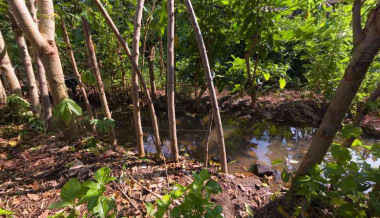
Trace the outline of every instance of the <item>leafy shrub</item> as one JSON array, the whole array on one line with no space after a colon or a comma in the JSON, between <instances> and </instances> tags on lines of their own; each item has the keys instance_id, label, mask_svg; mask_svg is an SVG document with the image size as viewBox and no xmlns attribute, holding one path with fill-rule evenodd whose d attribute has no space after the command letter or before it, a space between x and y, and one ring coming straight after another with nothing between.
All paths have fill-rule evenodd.
<instances>
[{"instance_id":1,"label":"leafy shrub","mask_svg":"<svg viewBox=\"0 0 380 218\"><path fill-rule=\"evenodd\" d=\"M110 131L111 129L115 127L115 120L104 117L103 119L92 119L90 122L91 125L94 125L99 132L106 133Z\"/></svg>"},{"instance_id":2,"label":"leafy shrub","mask_svg":"<svg viewBox=\"0 0 380 218\"><path fill-rule=\"evenodd\" d=\"M115 212L116 208L115 201L104 196L104 193L106 189L105 185L116 179L110 176L111 171L109 168L103 167L96 171L94 177L95 181L86 181L82 183L75 178L69 180L63 187L61 191L61 200L50 205L49 209L58 208L69 208L70 213L67 217L71 218L79 217L78 212L76 209L77 206L83 204L87 204L87 209L90 216L91 217L111 218L115 217ZM59 213L54 216L57 217L66 217L66 216L62 213Z\"/></svg>"},{"instance_id":3,"label":"leafy shrub","mask_svg":"<svg viewBox=\"0 0 380 218\"><path fill-rule=\"evenodd\" d=\"M331 157L313 169L306 175L300 178L295 182L296 188L296 194L303 196L310 202L318 202L332 210L334 214L340 217L361 217L380 216L380 191L375 186L380 184L380 171L379 167L373 168L368 164L365 157L353 157L350 149L334 143L330 149ZM352 146L361 146L367 151L363 153L371 153L374 159L380 158L380 144L376 144L371 146L365 146L356 138L356 143ZM344 134L348 137L358 134L358 130L347 126ZM288 180L285 172L283 179Z\"/></svg>"},{"instance_id":4,"label":"leafy shrub","mask_svg":"<svg viewBox=\"0 0 380 218\"><path fill-rule=\"evenodd\" d=\"M9 96L8 95L7 102L8 106L12 108L16 111L20 111L21 112L29 110L31 105L30 104L27 100L23 99L23 98L13 94Z\"/></svg>"},{"instance_id":5,"label":"leafy shrub","mask_svg":"<svg viewBox=\"0 0 380 218\"><path fill-rule=\"evenodd\" d=\"M147 215L151 217L161 218L166 214L170 214L170 217L204 217L215 218L222 217L222 206L216 206L211 200L211 195L221 192L221 189L219 185L215 180L211 179L210 175L207 170L203 170L199 173L193 175L194 179L193 183L187 186L183 186L179 184L176 184L174 189L170 192L159 199L154 204L146 203ZM181 200L180 204L171 209L171 208L176 200Z\"/></svg>"},{"instance_id":6,"label":"leafy shrub","mask_svg":"<svg viewBox=\"0 0 380 218\"><path fill-rule=\"evenodd\" d=\"M82 110L81 108L76 102L69 98L67 98L63 100L57 105L56 105L53 111L53 115L55 119L60 120L62 120L66 126L68 126L74 121L76 117L78 117L82 115Z\"/></svg>"}]
</instances>

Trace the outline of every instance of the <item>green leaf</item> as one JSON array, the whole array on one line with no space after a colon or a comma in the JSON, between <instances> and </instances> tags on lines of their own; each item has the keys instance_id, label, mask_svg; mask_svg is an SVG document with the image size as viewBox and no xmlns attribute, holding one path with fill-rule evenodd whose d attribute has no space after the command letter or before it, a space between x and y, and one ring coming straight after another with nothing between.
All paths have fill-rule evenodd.
<instances>
[{"instance_id":1,"label":"green leaf","mask_svg":"<svg viewBox=\"0 0 380 218\"><path fill-rule=\"evenodd\" d=\"M283 164L283 160L279 159L278 160L274 160L271 162L272 166L274 166L278 165Z\"/></svg>"},{"instance_id":2,"label":"green leaf","mask_svg":"<svg viewBox=\"0 0 380 218\"><path fill-rule=\"evenodd\" d=\"M287 83L285 79L284 78L280 78L279 83L279 85L280 89L284 89Z\"/></svg>"},{"instance_id":3,"label":"green leaf","mask_svg":"<svg viewBox=\"0 0 380 218\"><path fill-rule=\"evenodd\" d=\"M331 148L331 153L335 160L337 160L338 163L343 163L348 161L351 160L351 156L350 151L346 148L339 145L332 145Z\"/></svg>"},{"instance_id":4,"label":"green leaf","mask_svg":"<svg viewBox=\"0 0 380 218\"><path fill-rule=\"evenodd\" d=\"M94 209L93 211L102 218L105 218L110 216L109 214L111 211L112 210L116 208L116 206L114 200L109 199L104 197L101 197L98 202L98 204Z\"/></svg>"},{"instance_id":5,"label":"green leaf","mask_svg":"<svg viewBox=\"0 0 380 218\"><path fill-rule=\"evenodd\" d=\"M355 139L352 144L352 147L358 146L362 146L363 144L359 139Z\"/></svg>"},{"instance_id":6,"label":"green leaf","mask_svg":"<svg viewBox=\"0 0 380 218\"><path fill-rule=\"evenodd\" d=\"M290 176L290 174L284 169L281 174L281 178L285 183L289 182Z\"/></svg>"},{"instance_id":7,"label":"green leaf","mask_svg":"<svg viewBox=\"0 0 380 218\"><path fill-rule=\"evenodd\" d=\"M210 178L210 175L208 171L204 169L200 171L199 176L200 181L198 182L202 183L206 180Z\"/></svg>"},{"instance_id":8,"label":"green leaf","mask_svg":"<svg viewBox=\"0 0 380 218\"><path fill-rule=\"evenodd\" d=\"M147 213L147 215L146 213L147 217L154 217L155 209L154 205L150 203L145 203L145 205Z\"/></svg>"},{"instance_id":9,"label":"green leaf","mask_svg":"<svg viewBox=\"0 0 380 218\"><path fill-rule=\"evenodd\" d=\"M0 215L13 215L14 213L14 212L0 208Z\"/></svg>"},{"instance_id":10,"label":"green leaf","mask_svg":"<svg viewBox=\"0 0 380 218\"><path fill-rule=\"evenodd\" d=\"M215 193L220 193L222 190L220 186L216 181L211 179L212 180L209 180L206 184L206 190L210 193L217 194Z\"/></svg>"},{"instance_id":11,"label":"green leaf","mask_svg":"<svg viewBox=\"0 0 380 218\"><path fill-rule=\"evenodd\" d=\"M307 175L303 176L302 176L298 178L298 181L302 183L305 183L311 181L311 177Z\"/></svg>"},{"instance_id":12,"label":"green leaf","mask_svg":"<svg viewBox=\"0 0 380 218\"><path fill-rule=\"evenodd\" d=\"M72 178L64 185L61 191L61 199L64 201L69 202L73 202L75 198L80 198L82 193L82 187L80 182L76 178Z\"/></svg>"},{"instance_id":13,"label":"green leaf","mask_svg":"<svg viewBox=\"0 0 380 218\"><path fill-rule=\"evenodd\" d=\"M97 181L102 184L106 184L114 180L115 180L115 178L110 176L111 172L111 169L107 167L102 167L96 171L95 176L94 176Z\"/></svg>"},{"instance_id":14,"label":"green leaf","mask_svg":"<svg viewBox=\"0 0 380 218\"><path fill-rule=\"evenodd\" d=\"M59 209L64 208L68 206L72 206L74 204L71 202L61 200L56 202L55 202L51 204L48 208L51 209Z\"/></svg>"},{"instance_id":15,"label":"green leaf","mask_svg":"<svg viewBox=\"0 0 380 218\"><path fill-rule=\"evenodd\" d=\"M263 72L263 76L266 81L268 81L269 80L271 76L270 73L266 72Z\"/></svg>"},{"instance_id":16,"label":"green leaf","mask_svg":"<svg viewBox=\"0 0 380 218\"><path fill-rule=\"evenodd\" d=\"M362 131L361 127L355 127L354 125L350 124L343 126L342 130L342 134L344 138L349 138L353 137L354 138L358 138L362 133Z\"/></svg>"}]
</instances>

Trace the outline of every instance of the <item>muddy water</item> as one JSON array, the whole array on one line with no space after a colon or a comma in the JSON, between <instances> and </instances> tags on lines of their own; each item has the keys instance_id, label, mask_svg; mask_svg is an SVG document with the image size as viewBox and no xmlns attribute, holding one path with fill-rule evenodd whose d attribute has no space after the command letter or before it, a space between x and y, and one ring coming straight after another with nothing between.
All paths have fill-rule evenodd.
<instances>
[{"instance_id":1,"label":"muddy water","mask_svg":"<svg viewBox=\"0 0 380 218\"><path fill-rule=\"evenodd\" d=\"M310 143L312 136L316 130L314 128L306 127L279 126L265 121L255 123L236 121L232 119L224 119L223 123L229 166L231 172L245 172L254 171L265 172L274 170L275 174L285 169L289 171L293 171L297 168L306 152ZM204 161L206 154L205 146L207 138L209 138L209 159L213 162L218 160L218 149L215 130L211 131L210 137L208 137L208 128L209 122L208 117L200 119L194 116L186 114L177 118L178 141L182 154L191 156L199 160ZM131 125L118 125L117 131L120 142L133 146L134 134L133 130L126 127ZM156 153L153 139L152 130L149 122L143 122L144 127L144 140L145 148L147 153ZM168 127L166 123L160 123L160 128L163 145L163 151L166 156L170 156L170 149ZM380 160L375 160L370 154L363 154L363 151L357 149L352 151L353 158L358 160L360 155L366 155L366 162L375 167L380 167ZM362 139L363 144L370 145L380 142L373 139Z\"/></svg>"}]
</instances>

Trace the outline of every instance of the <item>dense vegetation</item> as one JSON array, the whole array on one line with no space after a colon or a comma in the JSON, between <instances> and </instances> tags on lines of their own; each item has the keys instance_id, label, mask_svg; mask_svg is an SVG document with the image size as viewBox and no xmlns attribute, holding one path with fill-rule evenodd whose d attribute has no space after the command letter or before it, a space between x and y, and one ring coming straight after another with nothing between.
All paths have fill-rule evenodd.
<instances>
[{"instance_id":1,"label":"dense vegetation","mask_svg":"<svg viewBox=\"0 0 380 218\"><path fill-rule=\"evenodd\" d=\"M138 215L154 217L223 217L233 216L280 217L380 217L380 143L375 138L380 136L379 114L380 110L380 2L373 0L247 0L182 0L87 0L83 1L63 0L0 0L0 215L33 217L37 215L18 214L3 196L29 196L46 192L32 181L25 182L33 186L31 192L9 192L8 175L24 172L16 167L19 154L27 161L31 155L43 155L47 148L33 141L33 137L49 138L53 136L60 158L71 155L81 163L78 168L72 168L72 162L63 162L68 169L55 170L48 178L63 174L64 179L59 181L60 200L40 207L54 217L111 217L132 216L131 212L124 212L117 198L121 196ZM274 183L276 173L262 175L257 168L248 170L255 173L252 186L258 193L262 181L272 191L270 199L263 196L256 206L249 204L232 209L216 200L235 188L249 196L253 191L233 185L240 180L230 165L233 161L227 151L235 143L223 130L222 125L232 118L235 124L255 135L264 135L262 126L269 120L276 124L267 129L274 135L285 124L317 127L296 170L285 168L278 172L282 181L280 190ZM206 128L207 136L204 144L206 154L199 158L188 154L190 149L180 143L179 127L183 116L198 121ZM160 167L166 178L161 181L159 194L151 190L150 183L143 184L126 172L136 167L143 172L152 165ZM187 182L180 182L179 176L170 177L170 170L178 171L181 165L194 176ZM80 177L82 172L69 173L83 167L83 154L95 154L87 166L87 178ZM114 153L121 156L111 161L118 169L91 165L94 161L101 163ZM131 196L132 191L151 193L154 198L147 200ZM121 166L117 161L134 155L136 162ZM217 157L209 157L209 144L216 143ZM122 128L130 128L131 140L123 140ZM61 156L62 143L69 143L69 147ZM154 146L154 152L146 148L149 139ZM292 133L285 133L280 137L287 139L292 138ZM162 134L168 129L168 141ZM373 138L370 144L363 142L367 138ZM17 181L17 176L9 176L11 181ZM87 179L92 173L95 180Z\"/></svg>"}]
</instances>

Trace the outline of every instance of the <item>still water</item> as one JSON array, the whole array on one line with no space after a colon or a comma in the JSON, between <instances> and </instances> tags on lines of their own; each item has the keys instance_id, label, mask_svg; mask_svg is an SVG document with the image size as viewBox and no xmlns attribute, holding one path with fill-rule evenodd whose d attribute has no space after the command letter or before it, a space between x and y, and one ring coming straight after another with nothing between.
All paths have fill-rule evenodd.
<instances>
[{"instance_id":1,"label":"still water","mask_svg":"<svg viewBox=\"0 0 380 218\"><path fill-rule=\"evenodd\" d=\"M231 172L247 172L252 171L253 167L258 166L258 171L274 170L275 174L285 169L292 171L296 170L307 150L313 135L317 129L306 127L279 126L268 122L262 121L254 123L239 121L234 121L234 119L224 119L223 124L229 167ZM177 119L178 143L183 154L189 155L201 161L205 160L206 152L205 146L208 137L209 139L209 159L217 162L219 149L217 143L216 132L213 128L209 137L208 136L209 121L207 116L201 119L190 116L182 116ZM147 153L156 153L152 132L148 122L143 122L144 126L144 144ZM369 154L364 153L363 149L353 149L352 154L355 160L360 161L360 156L364 156L367 163L376 168L380 166L380 159L377 160ZM133 146L134 135L132 130L118 125L117 131L121 142ZM170 145L168 127L166 123L160 123L161 136L163 143L163 151L166 156L170 156ZM374 139L364 139L361 141L366 145L370 145L380 142Z\"/></svg>"}]
</instances>

